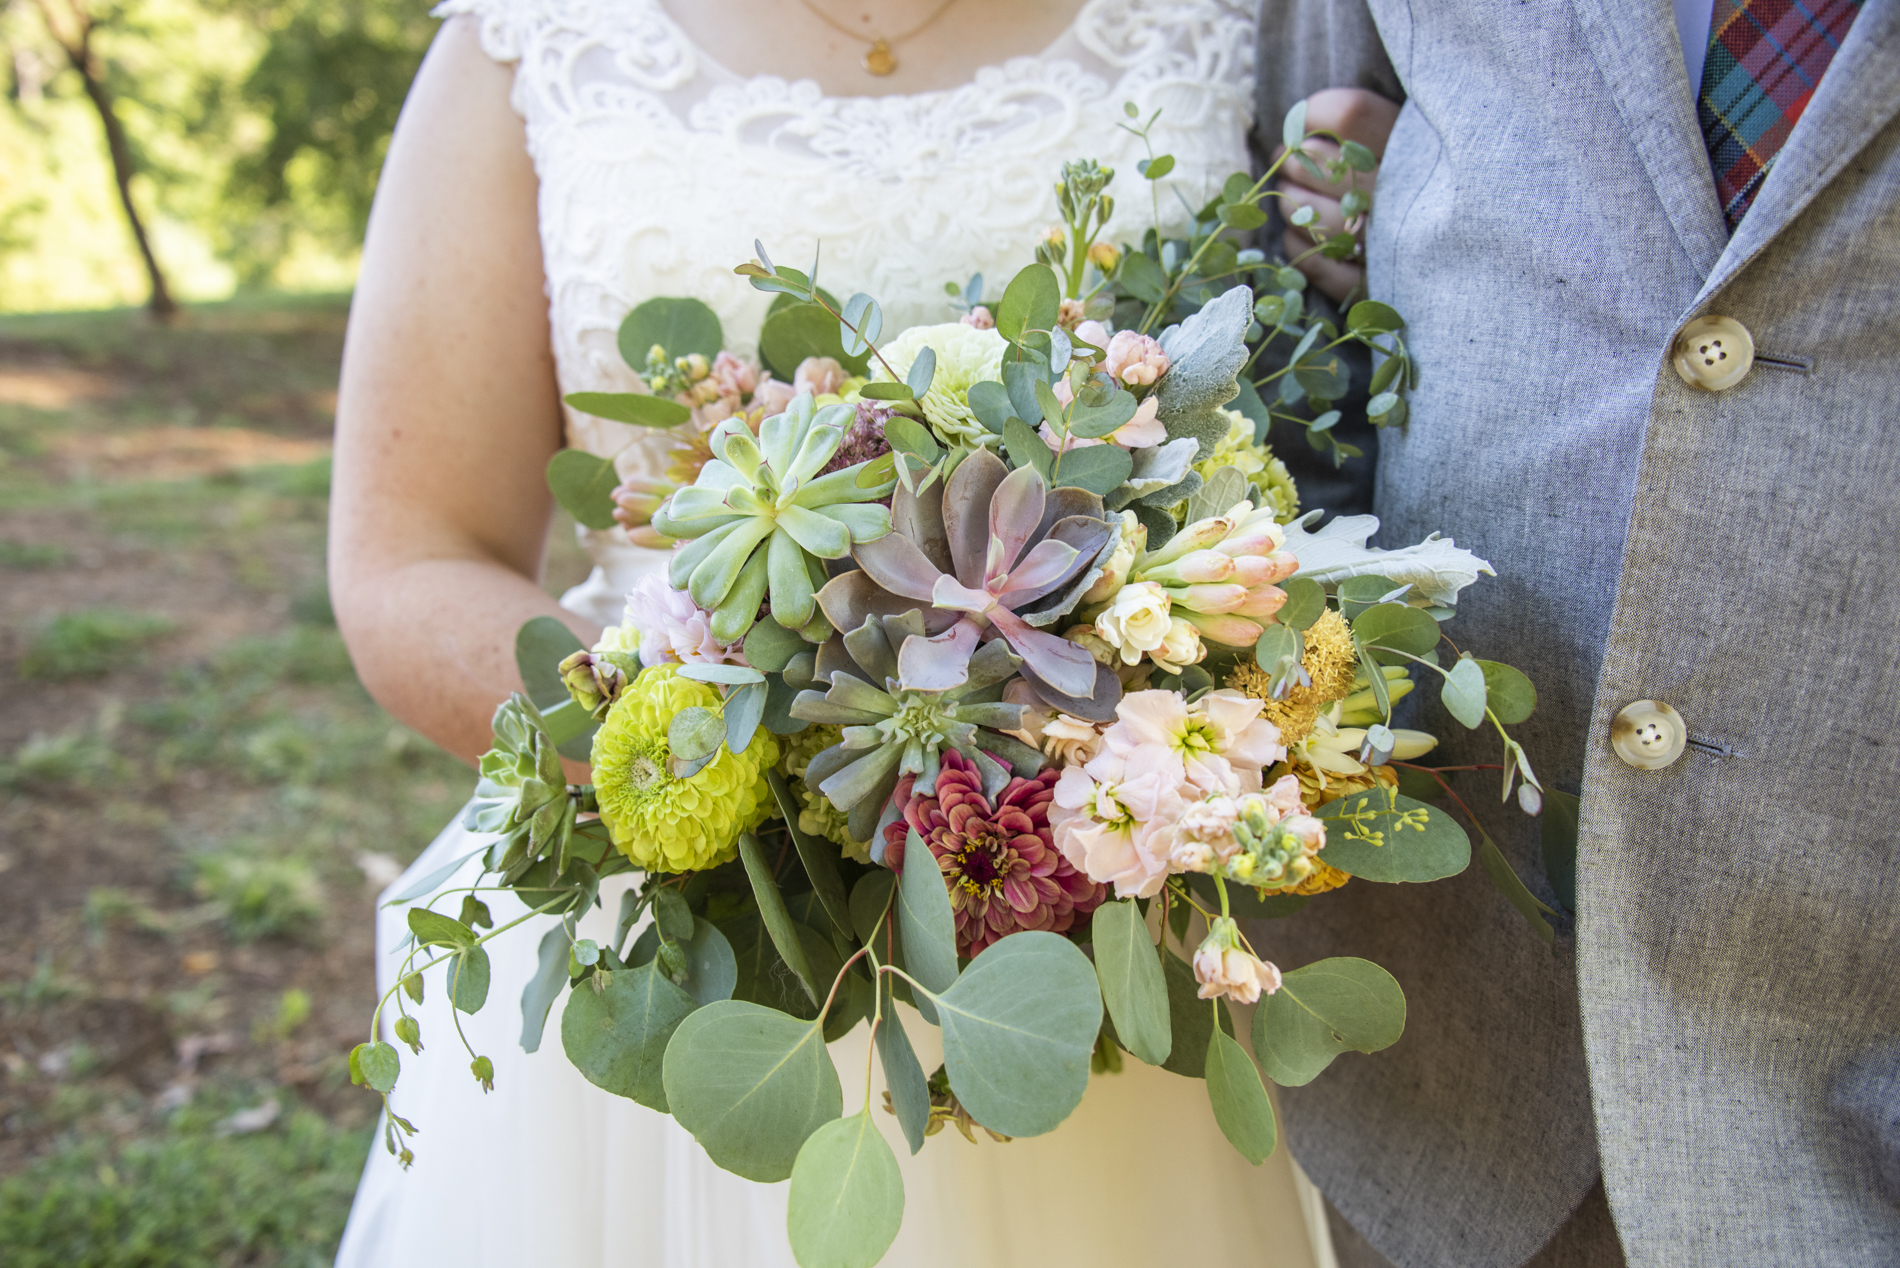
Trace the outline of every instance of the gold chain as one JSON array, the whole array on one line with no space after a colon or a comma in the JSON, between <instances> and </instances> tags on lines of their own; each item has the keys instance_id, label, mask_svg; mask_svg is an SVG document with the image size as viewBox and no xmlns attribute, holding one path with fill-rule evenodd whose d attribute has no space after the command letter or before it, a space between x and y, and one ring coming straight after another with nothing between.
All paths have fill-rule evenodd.
<instances>
[{"instance_id":1,"label":"gold chain","mask_svg":"<svg viewBox=\"0 0 1900 1268\"><path fill-rule=\"evenodd\" d=\"M867 36L845 25L824 12L811 0L801 0L802 4L816 17L836 31L870 46L862 60L865 71L876 76L886 76L897 70L898 62L892 46L914 37L937 21L958 0L945 0L921 22L901 34L875 37Z\"/></svg>"}]
</instances>

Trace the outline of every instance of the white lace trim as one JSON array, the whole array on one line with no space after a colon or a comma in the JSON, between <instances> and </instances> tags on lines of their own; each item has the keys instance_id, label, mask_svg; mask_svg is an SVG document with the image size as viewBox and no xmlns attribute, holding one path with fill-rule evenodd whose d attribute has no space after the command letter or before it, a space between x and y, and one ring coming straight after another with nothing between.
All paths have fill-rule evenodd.
<instances>
[{"instance_id":1,"label":"white lace trim","mask_svg":"<svg viewBox=\"0 0 1900 1268\"><path fill-rule=\"evenodd\" d=\"M820 281L836 294L863 289L884 304L887 332L948 317L943 285L982 271L993 297L1027 258L1036 233L1058 219L1052 186L1062 161L1090 156L1118 170L1109 240L1135 240L1152 221L1154 207L1134 164L1147 152L1120 125L1124 100L1163 114L1153 133L1155 153L1173 153L1177 166L1158 191L1163 224L1178 229L1232 171L1247 168L1257 0L1088 0L1064 35L1042 53L983 68L964 86L916 95L829 98L814 81L733 74L695 47L656 0L447 0L436 13L475 15L487 54L518 66L511 100L524 119L540 185L540 216L555 354L562 391L629 389L634 382L614 343L618 324L633 305L660 294L697 296L719 313L730 348L750 352L769 300L731 272L761 237L776 259L804 267L822 243ZM622 450L632 430L589 417L569 415L569 443L601 454ZM622 473L658 474L666 441L649 435L620 457ZM597 558L623 537L590 533Z\"/></svg>"}]
</instances>

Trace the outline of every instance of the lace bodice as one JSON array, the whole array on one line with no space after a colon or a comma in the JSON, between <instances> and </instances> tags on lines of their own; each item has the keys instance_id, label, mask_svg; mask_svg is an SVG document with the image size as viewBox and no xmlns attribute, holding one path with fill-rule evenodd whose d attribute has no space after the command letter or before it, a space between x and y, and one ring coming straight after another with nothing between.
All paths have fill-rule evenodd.
<instances>
[{"instance_id":1,"label":"lace bodice","mask_svg":"<svg viewBox=\"0 0 1900 1268\"><path fill-rule=\"evenodd\" d=\"M540 182L539 205L554 350L562 392L631 390L636 382L616 348L616 328L634 304L659 295L693 296L715 309L733 351L751 352L770 299L732 272L761 238L776 260L804 268L821 246L819 281L836 295L865 290L883 304L887 334L920 322L950 320L943 284L983 273L991 299L1029 258L1037 232L1058 220L1053 186L1063 160L1092 157L1117 170L1117 208L1106 239L1137 241L1155 213L1135 164L1147 151L1121 125L1124 101L1163 115L1152 133L1155 151L1177 159L1158 191L1163 224L1179 228L1232 171L1247 169L1257 0L1088 0L1064 34L1042 53L983 68L963 87L913 95L831 98L812 81L733 74L691 43L658 0L447 0L436 12L475 14L488 55L517 65L513 94ZM618 458L622 474L657 474L666 441L651 435L626 449L632 428L569 412L568 443ZM603 565L632 564L641 553L616 530L582 536ZM611 620L619 609L608 577L573 601Z\"/></svg>"}]
</instances>

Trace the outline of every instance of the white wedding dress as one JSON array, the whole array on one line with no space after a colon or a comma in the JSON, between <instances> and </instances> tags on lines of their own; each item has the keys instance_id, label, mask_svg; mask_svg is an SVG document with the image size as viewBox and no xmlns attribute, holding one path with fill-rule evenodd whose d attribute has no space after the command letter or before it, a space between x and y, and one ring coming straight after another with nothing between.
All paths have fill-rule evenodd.
<instances>
[{"instance_id":1,"label":"white wedding dress","mask_svg":"<svg viewBox=\"0 0 1900 1268\"><path fill-rule=\"evenodd\" d=\"M489 55L517 65L513 96L537 171L554 349L562 391L629 389L633 380L615 345L617 325L633 305L653 296L697 296L718 312L731 349L750 352L769 300L731 272L762 238L775 259L804 268L821 245L820 282L839 296L863 289L885 306L885 331L952 318L942 287L981 270L992 302L1057 214L1053 186L1063 160L1092 157L1119 171L1110 241L1137 241L1154 214L1121 106L1162 111L1153 152L1177 158L1159 192L1162 220L1177 230L1232 171L1247 169L1256 0L1090 0L1047 50L984 69L962 88L909 96L827 98L813 82L735 75L686 39L658 0L450 0L439 12L474 14ZM456 1038L437 970L418 1014L427 1051L404 1061L392 1104L418 1127L413 1168L405 1174L377 1143L365 1170L337 1262L345 1268L739 1268L793 1268L785 1231L786 1185L757 1185L718 1169L674 1120L590 1086L561 1053L558 1002L538 1053L521 1051L518 999L534 968L544 917L490 944L494 972L486 1008L461 1023L472 1046L495 1063L494 1092L482 1093ZM878 1115L904 1170L903 1230L884 1262L899 1268L1206 1264L1331 1268L1320 1199L1282 1150L1262 1168L1248 1167L1216 1129L1202 1084L1127 1058L1123 1073L1096 1076L1076 1114L1050 1137L973 1145L947 1130L911 1157L892 1118ZM665 560L614 531L583 533L598 568L563 601L604 623L616 621L630 583ZM863 1104L869 1043L864 1025L833 1047L848 1112ZM450 825L390 892L480 848L487 840ZM632 429L570 414L568 443L604 454L622 449ZM378 914L379 987L394 982L404 908ZM626 879L615 878L582 933L606 940ZM618 460L624 474L657 471L659 447L637 443ZM905 1015L927 1071L940 1061L935 1030ZM498 925L523 908L488 895Z\"/></svg>"}]
</instances>

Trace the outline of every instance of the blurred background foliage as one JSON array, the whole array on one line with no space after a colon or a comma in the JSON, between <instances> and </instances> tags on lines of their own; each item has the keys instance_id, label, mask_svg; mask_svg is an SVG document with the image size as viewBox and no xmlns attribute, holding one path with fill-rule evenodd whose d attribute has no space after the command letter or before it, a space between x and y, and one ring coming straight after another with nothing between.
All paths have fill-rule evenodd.
<instances>
[{"instance_id":1,"label":"blurred background foliage","mask_svg":"<svg viewBox=\"0 0 1900 1268\"><path fill-rule=\"evenodd\" d=\"M142 231L164 288L180 302L221 299L241 289L340 290L350 285L378 171L405 92L437 23L419 0L0 0L0 51L5 55L5 99L0 122L0 312L154 304L154 278L137 242ZM123 138L117 165L108 135L115 129Z\"/></svg>"}]
</instances>

